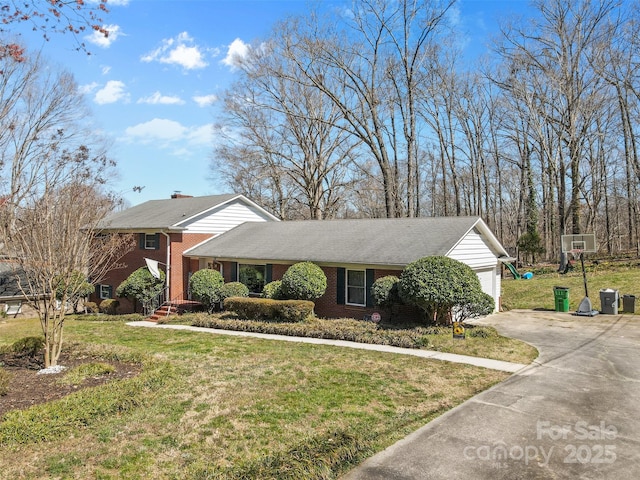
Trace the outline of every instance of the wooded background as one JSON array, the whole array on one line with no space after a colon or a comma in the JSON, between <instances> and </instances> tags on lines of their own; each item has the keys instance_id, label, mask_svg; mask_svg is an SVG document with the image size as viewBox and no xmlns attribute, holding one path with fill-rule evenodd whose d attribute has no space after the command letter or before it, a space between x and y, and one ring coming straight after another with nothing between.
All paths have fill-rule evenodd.
<instances>
[{"instance_id":1,"label":"wooded background","mask_svg":"<svg viewBox=\"0 0 640 480\"><path fill-rule=\"evenodd\" d=\"M218 140L211 165L211 176L270 209L282 219L481 215L505 245L524 260L559 259L561 234L595 232L600 251L614 255L640 251L638 219L640 89L639 10L637 2L537 0L531 17L504 20L489 54L471 62L464 53L464 37L455 29L454 1L356 0L348 10L286 19L274 28L272 36L255 42L240 64L240 78L226 94L224 114L218 120Z\"/></svg>"}]
</instances>

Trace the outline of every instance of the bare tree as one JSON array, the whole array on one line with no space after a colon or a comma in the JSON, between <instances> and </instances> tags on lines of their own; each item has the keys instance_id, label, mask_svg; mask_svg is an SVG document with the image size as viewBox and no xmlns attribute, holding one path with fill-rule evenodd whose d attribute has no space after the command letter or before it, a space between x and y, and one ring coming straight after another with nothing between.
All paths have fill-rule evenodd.
<instances>
[{"instance_id":1,"label":"bare tree","mask_svg":"<svg viewBox=\"0 0 640 480\"><path fill-rule=\"evenodd\" d=\"M78 50L87 52L85 44L78 39L78 35L88 30L96 31L107 37L109 33L102 23L102 15L108 13L107 0L100 0L96 2L86 2L82 0L49 0L45 2L40 2L36 0L7 0L0 5L0 34L6 34L11 32L10 26L24 23L31 26L31 30L40 32L47 41L52 34L72 34L76 41ZM25 51L22 45L14 41L0 41L0 59L8 57L15 61L21 62L25 61Z\"/></svg>"},{"instance_id":2,"label":"bare tree","mask_svg":"<svg viewBox=\"0 0 640 480\"><path fill-rule=\"evenodd\" d=\"M537 137L536 143L545 155L540 158L553 168L552 161L557 161L557 215L559 228L555 235L565 234L569 226L572 233L580 233L584 226L582 221L581 186L584 181L581 166L588 158L588 140L596 120L606 108L608 96L604 83L591 66L591 58L601 42L614 34L609 18L618 6L614 0L565 2L560 0L539 0L534 3L538 14L534 19L527 19L527 25L506 25L503 30L503 41L498 52L509 65L509 76L499 83L509 94L519 98L526 106L529 114L536 122L534 131Z\"/></svg>"},{"instance_id":3,"label":"bare tree","mask_svg":"<svg viewBox=\"0 0 640 480\"><path fill-rule=\"evenodd\" d=\"M280 29L283 33L283 52L296 66L301 76L291 79L319 89L338 109L344 121L344 128L361 142L366 154L376 160L384 188L386 217L394 217L416 214L417 190L417 161L419 124L417 120L418 88L430 63L434 45L446 22L446 13L453 2L416 2L409 0L390 2L382 0L358 0L337 26L334 18L324 22L314 16L305 23L300 19L286 23Z\"/></svg>"},{"instance_id":4,"label":"bare tree","mask_svg":"<svg viewBox=\"0 0 640 480\"><path fill-rule=\"evenodd\" d=\"M269 186L272 196L270 203L285 218L299 217L315 219L332 218L344 202L345 192L352 182L351 167L359 142L338 126L341 121L341 112L320 90L292 80L291 76L296 77L296 65L280 53L277 40L273 39L254 48L242 65L242 77L227 94L225 100L225 126L232 131L216 150L214 170L221 170L226 177L234 181L233 187L255 187L256 183L247 186L244 177L260 175ZM237 167L242 163L249 163L250 167L240 179ZM281 211L286 199L286 212Z\"/></svg>"},{"instance_id":5,"label":"bare tree","mask_svg":"<svg viewBox=\"0 0 640 480\"><path fill-rule=\"evenodd\" d=\"M22 276L16 275L24 295L38 313L45 338L45 366L56 366L63 340L64 306L69 295L74 296L72 285L77 283L77 273L82 272L94 282L99 281L131 245L128 237L98 235L97 224L113 207L113 200L101 192L114 167L97 135L86 130L87 114L72 77L65 73L56 73L36 57L19 62L9 57L0 60L7 66L2 81L2 100L7 99L0 120L0 196L2 203L0 210L0 246L14 259ZM63 307L58 309L57 290L64 292L60 302ZM82 143L89 138L95 141L90 147Z\"/></svg>"}]
</instances>

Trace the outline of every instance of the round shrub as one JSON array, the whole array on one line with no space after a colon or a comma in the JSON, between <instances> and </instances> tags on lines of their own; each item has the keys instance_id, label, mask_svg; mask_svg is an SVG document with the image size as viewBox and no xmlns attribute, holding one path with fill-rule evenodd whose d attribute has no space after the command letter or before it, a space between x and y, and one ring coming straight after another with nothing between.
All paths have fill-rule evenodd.
<instances>
[{"instance_id":1,"label":"round shrub","mask_svg":"<svg viewBox=\"0 0 640 480\"><path fill-rule=\"evenodd\" d=\"M395 305L402 303L398 291L399 278L392 275L378 278L372 285L371 290L372 297L375 305L384 308L389 308L389 309Z\"/></svg>"},{"instance_id":2,"label":"round shrub","mask_svg":"<svg viewBox=\"0 0 640 480\"><path fill-rule=\"evenodd\" d=\"M94 302L86 301L88 302L84 302L84 308L87 313L99 313L99 309L97 304Z\"/></svg>"},{"instance_id":3,"label":"round shrub","mask_svg":"<svg viewBox=\"0 0 640 480\"><path fill-rule=\"evenodd\" d=\"M34 357L40 354L40 353L44 348L45 341L44 337L36 336L31 336L27 337L23 337L12 344L10 348L13 353L20 355Z\"/></svg>"},{"instance_id":4,"label":"round shrub","mask_svg":"<svg viewBox=\"0 0 640 480\"><path fill-rule=\"evenodd\" d=\"M189 280L189 290L193 298L202 303L208 312L212 312L216 306L222 301L221 294L221 290L224 284L224 280L222 274L218 271L210 269L201 269L194 273Z\"/></svg>"},{"instance_id":5,"label":"round shrub","mask_svg":"<svg viewBox=\"0 0 640 480\"><path fill-rule=\"evenodd\" d=\"M326 292L327 282L326 276L320 267L311 262L300 262L289 267L282 278L281 288L284 298L296 300L314 300L320 297Z\"/></svg>"},{"instance_id":6,"label":"round shrub","mask_svg":"<svg viewBox=\"0 0 640 480\"><path fill-rule=\"evenodd\" d=\"M434 321L438 323L449 323L452 319L452 310L456 307L468 309L477 302L482 291L478 277L469 266L459 261L443 256L423 257L408 265L403 271L399 280L399 295L407 303L418 307L425 311L428 321Z\"/></svg>"},{"instance_id":7,"label":"round shrub","mask_svg":"<svg viewBox=\"0 0 640 480\"><path fill-rule=\"evenodd\" d=\"M117 315L117 309L119 306L119 301L114 299L105 299L100 303L99 308L99 312L109 315Z\"/></svg>"},{"instance_id":8,"label":"round shrub","mask_svg":"<svg viewBox=\"0 0 640 480\"><path fill-rule=\"evenodd\" d=\"M275 280L265 285L261 294L262 298L267 298L277 300L282 298L282 282L279 280Z\"/></svg>"},{"instance_id":9,"label":"round shrub","mask_svg":"<svg viewBox=\"0 0 640 480\"><path fill-rule=\"evenodd\" d=\"M230 282L223 285L220 290L220 297L222 302L224 299L232 297L249 297L249 290L247 286L240 282Z\"/></svg>"}]
</instances>

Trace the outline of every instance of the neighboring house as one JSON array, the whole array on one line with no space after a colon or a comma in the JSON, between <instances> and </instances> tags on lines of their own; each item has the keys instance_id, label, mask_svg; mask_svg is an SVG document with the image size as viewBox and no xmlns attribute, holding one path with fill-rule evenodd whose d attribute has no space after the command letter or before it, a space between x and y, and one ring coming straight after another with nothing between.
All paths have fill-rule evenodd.
<instances>
[{"instance_id":1,"label":"neighboring house","mask_svg":"<svg viewBox=\"0 0 640 480\"><path fill-rule=\"evenodd\" d=\"M25 296L19 286L18 281L23 285L28 285L24 271L17 261L5 257L0 260L0 313L3 312L9 316L15 317L19 314L23 313L30 299L35 301L43 296Z\"/></svg>"},{"instance_id":2,"label":"neighboring house","mask_svg":"<svg viewBox=\"0 0 640 480\"><path fill-rule=\"evenodd\" d=\"M242 195L231 194L196 197L173 194L170 200L152 200L111 215L101 222L99 227L103 232L133 233L136 240L136 248L130 252L121 260L128 267L110 271L107 276L96 288L96 292L90 299L99 304L103 299L115 298L116 287L134 271L146 265L145 258L157 261L167 275L168 300L182 300L187 299L189 275L201 267L198 262L182 255L184 251L210 238L223 233L245 222L278 222L277 218ZM133 312L133 305L126 299L118 299L120 303L119 313ZM212 268L216 265L203 265Z\"/></svg>"},{"instance_id":3,"label":"neighboring house","mask_svg":"<svg viewBox=\"0 0 640 480\"><path fill-rule=\"evenodd\" d=\"M509 255L485 223L478 217L431 217L421 218L305 221L252 224L245 223L223 234L185 251L184 255L192 259L201 269L213 264L218 265L226 281L240 280L247 283L253 293L258 293L264 283L280 279L289 266L300 261L310 261L319 265L328 277L326 294L316 301L316 314L326 317L346 317L361 318L376 311L370 293L370 287L376 279L388 275L399 275L407 264L426 256L447 256L469 265L477 274L483 290L494 298L497 310L500 304L501 278L500 258Z\"/></svg>"}]
</instances>

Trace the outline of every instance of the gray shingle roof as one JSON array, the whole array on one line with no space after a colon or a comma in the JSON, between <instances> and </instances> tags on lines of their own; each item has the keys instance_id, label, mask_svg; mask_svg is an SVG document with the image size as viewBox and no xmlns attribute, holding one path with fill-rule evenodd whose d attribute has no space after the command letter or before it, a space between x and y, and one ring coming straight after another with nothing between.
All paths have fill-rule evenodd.
<instances>
[{"instance_id":1,"label":"gray shingle roof","mask_svg":"<svg viewBox=\"0 0 640 480\"><path fill-rule=\"evenodd\" d=\"M225 233L187 251L184 255L196 257L211 257L219 259L245 259L279 261L307 261L344 264L392 265L405 265L425 256L445 255L477 224L489 231L479 217L430 217L422 218L340 220L244 223Z\"/></svg>"},{"instance_id":2,"label":"gray shingle roof","mask_svg":"<svg viewBox=\"0 0 640 480\"><path fill-rule=\"evenodd\" d=\"M23 284L27 282L24 281L24 273L21 268L14 263L4 262L0 261L0 298L22 297L23 295L17 284L17 276L23 277Z\"/></svg>"},{"instance_id":3,"label":"gray shingle roof","mask_svg":"<svg viewBox=\"0 0 640 480\"><path fill-rule=\"evenodd\" d=\"M152 200L111 215L106 218L100 223L99 228L119 230L136 229L162 229L175 228L180 222L231 200L240 196L235 194L218 195L180 198L160 200Z\"/></svg>"}]
</instances>

